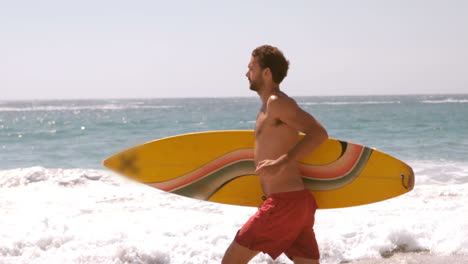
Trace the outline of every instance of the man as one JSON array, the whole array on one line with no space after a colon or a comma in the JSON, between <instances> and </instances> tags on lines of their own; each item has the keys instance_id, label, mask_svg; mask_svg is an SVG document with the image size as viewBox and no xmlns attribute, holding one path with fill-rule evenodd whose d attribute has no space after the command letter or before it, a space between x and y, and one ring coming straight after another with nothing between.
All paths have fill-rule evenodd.
<instances>
[{"instance_id":1,"label":"man","mask_svg":"<svg viewBox=\"0 0 468 264\"><path fill-rule=\"evenodd\" d=\"M328 134L322 125L312 116L300 108L294 100L281 91L279 85L287 74L289 63L280 50L275 47L266 45L257 48L253 51L246 75L250 83L250 89L257 92L263 102L256 120L255 135L254 162L265 194L264 201L258 210L238 232L234 240L226 252L222 264L241 263L247 263L260 252L268 253L274 260L283 252L296 264L303 263L319 263L319 252L313 229L315 211L317 207L314 197L306 190L298 168L298 162L312 152L328 138ZM299 141L299 132L305 133L303 139Z\"/></svg>"}]
</instances>

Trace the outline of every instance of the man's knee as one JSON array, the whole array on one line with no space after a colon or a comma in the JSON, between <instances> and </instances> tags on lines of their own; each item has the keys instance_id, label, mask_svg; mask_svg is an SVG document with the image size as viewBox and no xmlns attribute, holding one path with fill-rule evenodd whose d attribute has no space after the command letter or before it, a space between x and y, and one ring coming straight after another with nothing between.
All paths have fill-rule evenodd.
<instances>
[{"instance_id":1,"label":"man's knee","mask_svg":"<svg viewBox=\"0 0 468 264\"><path fill-rule=\"evenodd\" d=\"M232 263L229 259L226 254L223 256L222 262L221 260L221 264L228 264Z\"/></svg>"},{"instance_id":2,"label":"man's knee","mask_svg":"<svg viewBox=\"0 0 468 264\"><path fill-rule=\"evenodd\" d=\"M242 262L238 262L237 260L237 263L234 259L227 257L225 256L227 255L225 255L222 260L221 264L241 264L241 263ZM243 264L244 264L246 263L242 263Z\"/></svg>"},{"instance_id":3,"label":"man's knee","mask_svg":"<svg viewBox=\"0 0 468 264\"><path fill-rule=\"evenodd\" d=\"M221 264L247 264L248 262L247 260L247 262L235 257L235 256L227 251L226 252L222 260Z\"/></svg>"},{"instance_id":4,"label":"man's knee","mask_svg":"<svg viewBox=\"0 0 468 264\"><path fill-rule=\"evenodd\" d=\"M304 258L294 257L293 260L294 264L319 264L319 260L317 259L308 259Z\"/></svg>"},{"instance_id":5,"label":"man's knee","mask_svg":"<svg viewBox=\"0 0 468 264\"><path fill-rule=\"evenodd\" d=\"M240 245L234 241L229 247L226 251L224 256L222 260L222 264L246 264L254 257L258 254L258 252L251 250Z\"/></svg>"}]
</instances>

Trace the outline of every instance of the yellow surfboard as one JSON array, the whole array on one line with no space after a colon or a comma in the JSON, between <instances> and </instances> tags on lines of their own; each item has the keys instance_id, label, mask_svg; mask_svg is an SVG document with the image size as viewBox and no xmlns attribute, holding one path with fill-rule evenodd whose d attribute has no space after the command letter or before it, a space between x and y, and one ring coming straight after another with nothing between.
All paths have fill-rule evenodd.
<instances>
[{"instance_id":1,"label":"yellow surfboard","mask_svg":"<svg viewBox=\"0 0 468 264\"><path fill-rule=\"evenodd\" d=\"M255 173L253 158L254 132L250 130L240 131L217 131L186 134L157 140L131 148L116 154L103 161L103 165L110 169L137 181L161 190L197 199L226 204L257 207L261 204L263 193L259 178ZM410 166L397 159L375 149L330 138L300 163L300 169L305 185L315 197L320 209L349 207L377 202L398 196L412 190L414 185L414 173Z\"/></svg>"}]
</instances>

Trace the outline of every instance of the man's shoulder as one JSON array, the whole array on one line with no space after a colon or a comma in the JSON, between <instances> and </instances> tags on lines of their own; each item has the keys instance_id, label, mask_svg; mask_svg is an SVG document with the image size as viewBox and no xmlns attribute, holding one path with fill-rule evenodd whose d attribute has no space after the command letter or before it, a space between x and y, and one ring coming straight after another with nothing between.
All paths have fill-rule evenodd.
<instances>
[{"instance_id":1,"label":"man's shoulder","mask_svg":"<svg viewBox=\"0 0 468 264\"><path fill-rule=\"evenodd\" d=\"M278 111L282 109L284 110L288 108L293 108L297 107L297 104L295 100L284 93L278 93L270 96L267 102L267 108L270 110L274 111Z\"/></svg>"}]
</instances>

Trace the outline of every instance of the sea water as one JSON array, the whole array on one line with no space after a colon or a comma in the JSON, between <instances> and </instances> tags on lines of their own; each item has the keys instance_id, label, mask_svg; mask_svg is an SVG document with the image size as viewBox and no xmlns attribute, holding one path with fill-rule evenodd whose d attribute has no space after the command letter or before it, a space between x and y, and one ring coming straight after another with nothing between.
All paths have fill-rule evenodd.
<instances>
[{"instance_id":1,"label":"sea water","mask_svg":"<svg viewBox=\"0 0 468 264\"><path fill-rule=\"evenodd\" d=\"M252 208L214 204L168 194L126 179L103 168L100 162L109 155L128 147L164 137L191 132L238 129L253 129L256 115L261 103L259 98L221 98L19 101L0 101L0 264L32 263L219 263L236 232L256 209ZM413 167L416 175L415 189L408 194L379 203L351 208L317 211L315 230L322 256L321 263L342 263L369 260L376 264L391 259L390 263L427 263L427 257L434 263L443 256L445 263L468 263L468 95L416 95L410 96L300 97L295 97L299 105L322 123L332 137L373 147L399 158ZM284 255L274 261L261 253L250 263L291 263Z\"/></svg>"}]
</instances>

